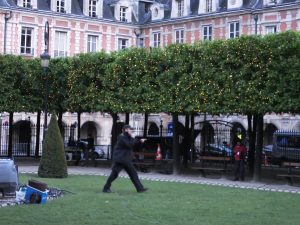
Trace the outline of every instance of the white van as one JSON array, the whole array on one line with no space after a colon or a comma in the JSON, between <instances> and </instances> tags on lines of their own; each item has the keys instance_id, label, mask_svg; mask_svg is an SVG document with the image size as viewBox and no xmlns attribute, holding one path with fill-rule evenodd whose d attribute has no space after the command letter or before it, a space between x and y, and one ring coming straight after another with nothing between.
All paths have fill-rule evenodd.
<instances>
[{"instance_id":1,"label":"white van","mask_svg":"<svg viewBox=\"0 0 300 225\"><path fill-rule=\"evenodd\" d=\"M300 132L298 131L276 131L273 136L273 144L272 155L273 161L280 162L287 160L288 161L300 161Z\"/></svg>"}]
</instances>

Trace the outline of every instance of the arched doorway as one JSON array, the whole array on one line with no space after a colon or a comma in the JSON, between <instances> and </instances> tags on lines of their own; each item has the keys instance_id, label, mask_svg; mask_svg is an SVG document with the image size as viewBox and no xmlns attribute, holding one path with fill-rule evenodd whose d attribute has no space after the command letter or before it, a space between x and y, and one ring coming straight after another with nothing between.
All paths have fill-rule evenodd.
<instances>
[{"instance_id":1,"label":"arched doorway","mask_svg":"<svg viewBox=\"0 0 300 225\"><path fill-rule=\"evenodd\" d=\"M267 145L272 145L273 141L273 135L278 128L273 124L269 123L271 124L267 124L265 129L264 132L264 146Z\"/></svg>"},{"instance_id":2,"label":"arched doorway","mask_svg":"<svg viewBox=\"0 0 300 225\"><path fill-rule=\"evenodd\" d=\"M203 126L201 127L203 128L198 131L195 131L198 133L196 133L197 135L195 139L195 147L197 152L204 151L208 144L213 144L214 142L214 129L212 125L208 122L204 122L200 124Z\"/></svg>"},{"instance_id":3,"label":"arched doorway","mask_svg":"<svg viewBox=\"0 0 300 225\"><path fill-rule=\"evenodd\" d=\"M245 129L240 125L225 121L219 120L208 120L206 121L198 122L194 124L194 126L198 124L199 128L194 130L194 150L192 153L192 161L196 159L198 155L215 155L226 154L230 156L232 153L232 142L233 138L236 134L236 130L240 132L244 135L246 134Z\"/></svg>"},{"instance_id":4,"label":"arched doorway","mask_svg":"<svg viewBox=\"0 0 300 225\"><path fill-rule=\"evenodd\" d=\"M31 129L31 125L30 121L22 120L23 121L19 121L13 125L13 155L16 156L30 156L31 152L31 133L32 135Z\"/></svg>"},{"instance_id":5,"label":"arched doorway","mask_svg":"<svg viewBox=\"0 0 300 225\"><path fill-rule=\"evenodd\" d=\"M149 126L148 133L148 135L153 136L158 136L160 132L159 129L159 127L155 124L157 123L151 122Z\"/></svg>"},{"instance_id":6,"label":"arched doorway","mask_svg":"<svg viewBox=\"0 0 300 225\"><path fill-rule=\"evenodd\" d=\"M96 123L92 121L87 121L89 122L85 122L81 127L81 138L84 139L88 138L90 135L93 139L94 137L94 144L98 144L96 143L97 141L97 132Z\"/></svg>"}]
</instances>

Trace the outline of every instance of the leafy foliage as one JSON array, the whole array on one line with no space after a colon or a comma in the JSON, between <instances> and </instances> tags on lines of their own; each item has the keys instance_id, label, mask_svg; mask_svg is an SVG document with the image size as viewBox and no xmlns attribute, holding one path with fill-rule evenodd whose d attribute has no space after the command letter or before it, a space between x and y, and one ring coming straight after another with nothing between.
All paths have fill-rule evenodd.
<instances>
[{"instance_id":1,"label":"leafy foliage","mask_svg":"<svg viewBox=\"0 0 300 225\"><path fill-rule=\"evenodd\" d=\"M69 110L79 112L104 111L108 111L108 104L107 99L104 98L104 93L106 90L103 84L103 76L105 76L106 68L109 63L110 63L111 57L107 54L103 52L97 53L81 54L74 57L70 60L70 65L67 83L69 96L68 101L68 106Z\"/></svg>"},{"instance_id":2,"label":"leafy foliage","mask_svg":"<svg viewBox=\"0 0 300 225\"><path fill-rule=\"evenodd\" d=\"M287 112L298 113L300 108L300 75L300 32L289 32L261 37L257 36L247 36L235 39L196 43L192 45L172 45L163 49L153 49L133 48L109 54L104 52L84 54L65 59L51 59L49 75L50 93L50 108L57 111L96 112L126 113L133 112L149 113L154 112L179 113L186 114L190 113L205 112L212 114L228 114L232 113L249 114L263 114L267 112ZM43 109L43 98L45 77L37 59L26 60L20 57L8 55L0 55L0 62L0 110L13 112L20 111L36 111Z\"/></svg>"}]
</instances>

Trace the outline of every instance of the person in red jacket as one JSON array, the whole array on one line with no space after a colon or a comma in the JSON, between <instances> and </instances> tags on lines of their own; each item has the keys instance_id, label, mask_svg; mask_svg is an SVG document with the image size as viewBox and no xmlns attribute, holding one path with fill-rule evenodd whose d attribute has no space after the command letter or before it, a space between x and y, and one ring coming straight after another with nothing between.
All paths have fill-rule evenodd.
<instances>
[{"instance_id":1,"label":"person in red jacket","mask_svg":"<svg viewBox=\"0 0 300 225\"><path fill-rule=\"evenodd\" d=\"M234 181L238 181L239 180L244 181L244 162L247 151L246 147L242 144L240 140L238 140L236 145L235 146L233 150L234 154L235 166L235 176Z\"/></svg>"}]
</instances>

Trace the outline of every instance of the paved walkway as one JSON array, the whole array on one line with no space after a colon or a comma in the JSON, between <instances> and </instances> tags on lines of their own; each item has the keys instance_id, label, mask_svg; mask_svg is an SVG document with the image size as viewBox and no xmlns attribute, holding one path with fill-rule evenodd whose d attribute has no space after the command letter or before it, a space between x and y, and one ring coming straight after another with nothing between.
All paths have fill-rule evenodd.
<instances>
[{"instance_id":1,"label":"paved walkway","mask_svg":"<svg viewBox=\"0 0 300 225\"><path fill-rule=\"evenodd\" d=\"M237 182L224 178L219 178L215 179L209 178L205 178L197 174L170 175L167 175L154 172L148 173L139 173L140 178L143 180L148 180L162 182L171 182L188 183L205 185L220 186L235 188L246 189L250 189L264 191L280 192L300 194L300 187L290 186L286 184L275 181L253 182L254 181ZM89 175L108 176L110 172L110 168L88 167L72 166L74 167L68 167L68 171L69 175ZM19 173L31 173L36 174L38 170L38 165L19 165ZM120 177L128 178L127 174L121 171Z\"/></svg>"}]
</instances>

